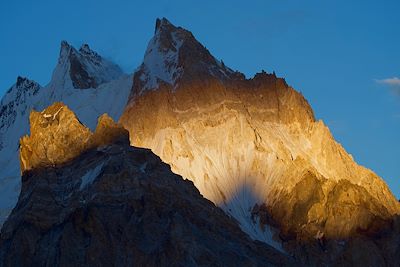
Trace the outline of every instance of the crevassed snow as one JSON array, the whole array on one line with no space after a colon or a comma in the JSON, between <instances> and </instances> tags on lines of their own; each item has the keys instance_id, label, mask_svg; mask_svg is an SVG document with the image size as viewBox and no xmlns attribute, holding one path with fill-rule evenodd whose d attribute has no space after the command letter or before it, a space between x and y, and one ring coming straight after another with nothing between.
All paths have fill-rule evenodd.
<instances>
[{"instance_id":1,"label":"crevassed snow","mask_svg":"<svg viewBox=\"0 0 400 267\"><path fill-rule=\"evenodd\" d=\"M93 169L89 170L85 175L81 177L81 182L79 190L83 190L88 186L94 182L94 181L98 176L101 172L104 165L104 162L102 162L102 163L98 165Z\"/></svg>"},{"instance_id":2,"label":"crevassed snow","mask_svg":"<svg viewBox=\"0 0 400 267\"><path fill-rule=\"evenodd\" d=\"M118 70L110 73L108 68L113 65L109 64L106 60L100 61L101 64L106 64L106 66L93 66L91 71L100 73L91 73L91 75L97 76L99 80L106 80L113 79L99 85L96 89L92 88L81 90L73 87L69 74L68 52L73 48L69 48L67 44L63 42L58 63L53 73L52 79L48 85L38 90L22 90L22 92L28 92L21 96L21 88L14 86L8 91L1 101L0 110L6 105L12 106L11 115L15 117L13 121L1 114L0 123L3 121L10 122L0 129L0 227L17 202L21 184L19 156L19 139L24 135L29 133L29 114L32 109L38 110L42 110L56 101L61 101L76 113L80 121L94 131L97 124L97 118L105 112L117 121L121 115L128 99L132 84L133 79L132 75L121 74L117 75ZM86 60L85 65L91 64L89 60ZM103 68L104 72L98 70Z\"/></svg>"}]
</instances>

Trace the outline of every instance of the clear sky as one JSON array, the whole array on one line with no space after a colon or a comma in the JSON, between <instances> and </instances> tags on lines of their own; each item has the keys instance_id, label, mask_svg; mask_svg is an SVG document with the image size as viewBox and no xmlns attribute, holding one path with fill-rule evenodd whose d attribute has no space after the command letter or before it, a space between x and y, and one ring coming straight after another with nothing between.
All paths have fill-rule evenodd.
<instances>
[{"instance_id":1,"label":"clear sky","mask_svg":"<svg viewBox=\"0 0 400 267\"><path fill-rule=\"evenodd\" d=\"M118 63L127 72L132 72L141 62L148 41L153 34L156 17L166 17L173 23L191 30L199 41L203 43L217 58L223 59L226 65L243 72L249 77L259 70L275 71L278 76L285 77L288 83L303 93L313 107L317 118L324 120L336 138L359 163L370 168L386 180L394 193L400 199L400 78L400 6L400 0L358 1L339 0L335 1L268 1L211 1L207 0L155 1L48 0L22 1L1 0L0 5L0 92L1 96L14 83L18 75L26 76L44 85L49 81L58 56L60 41L65 39L77 47L84 42L89 43L94 50Z\"/></svg>"}]
</instances>

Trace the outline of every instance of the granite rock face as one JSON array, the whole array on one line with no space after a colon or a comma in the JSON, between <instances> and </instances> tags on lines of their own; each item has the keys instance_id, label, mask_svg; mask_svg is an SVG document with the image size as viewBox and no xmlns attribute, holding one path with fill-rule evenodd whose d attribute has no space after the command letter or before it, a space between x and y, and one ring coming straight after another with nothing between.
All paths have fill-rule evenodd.
<instances>
[{"instance_id":1,"label":"granite rock face","mask_svg":"<svg viewBox=\"0 0 400 267\"><path fill-rule=\"evenodd\" d=\"M130 147L127 132L106 116L102 116L94 133L83 126L68 108L60 103L56 103L40 113L35 111L31 115L31 136L21 140L21 160L23 164L22 188L17 205L3 226L0 241L0 266L286 266L295 264L290 257L263 243L251 240L240 228L234 220L208 200L202 197L192 182L172 173L169 167L148 149ZM53 151L62 152L56 155Z\"/></svg>"},{"instance_id":2,"label":"granite rock face","mask_svg":"<svg viewBox=\"0 0 400 267\"><path fill-rule=\"evenodd\" d=\"M130 132L130 140L132 145L150 149L165 162L171 165L172 171L191 180L203 195L236 219L243 230L253 238L293 253L301 246L316 247L316 251L300 256L310 264L320 256L330 262L334 262L341 257L339 252L330 258L325 256L336 249L343 240L355 238L366 238L374 243L376 234L394 230L392 226L400 211L400 205L382 179L370 170L357 164L341 145L337 143L324 123L315 119L312 108L301 94L292 88L281 78L263 71L250 78L225 66L222 61L215 59L205 47L199 43L189 31L173 25L166 19L157 21L155 34L148 47L143 63L134 76L134 82L129 101L120 121ZM378 247L378 251L359 250L361 254L379 255L387 261L395 255L388 256ZM330 241L335 245L327 252L318 244Z\"/></svg>"},{"instance_id":3,"label":"granite rock face","mask_svg":"<svg viewBox=\"0 0 400 267\"><path fill-rule=\"evenodd\" d=\"M71 110L61 102L57 102L40 112L32 111L30 115L31 135L21 138L20 145L20 150L21 172L41 167L54 166L62 164L78 156L90 148L107 145L116 142L129 143L129 134L122 126L117 124L106 114L99 117L98 124L94 133L88 128L82 124Z\"/></svg>"}]
</instances>

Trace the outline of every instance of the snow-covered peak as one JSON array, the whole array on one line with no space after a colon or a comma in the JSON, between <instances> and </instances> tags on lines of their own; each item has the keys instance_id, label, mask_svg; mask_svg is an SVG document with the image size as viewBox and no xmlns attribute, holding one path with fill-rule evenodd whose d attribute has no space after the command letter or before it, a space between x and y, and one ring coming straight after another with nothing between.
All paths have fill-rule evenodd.
<instances>
[{"instance_id":1,"label":"snow-covered peak","mask_svg":"<svg viewBox=\"0 0 400 267\"><path fill-rule=\"evenodd\" d=\"M99 55L94 51L90 49L89 45L85 43L86 44L82 44L79 50L80 53L84 55L86 55L92 57L99 57Z\"/></svg>"},{"instance_id":2,"label":"snow-covered peak","mask_svg":"<svg viewBox=\"0 0 400 267\"><path fill-rule=\"evenodd\" d=\"M155 31L155 35L161 28L167 27L170 27L177 28L164 17L160 19L158 17L156 20Z\"/></svg>"},{"instance_id":3,"label":"snow-covered peak","mask_svg":"<svg viewBox=\"0 0 400 267\"><path fill-rule=\"evenodd\" d=\"M81 89L96 88L102 84L116 79L124 73L119 66L104 58L94 51L90 49L89 45L85 44L82 45L79 50L76 49L66 41L62 41L59 56L58 63L53 73L52 79L50 83L55 88L62 88Z\"/></svg>"},{"instance_id":4,"label":"snow-covered peak","mask_svg":"<svg viewBox=\"0 0 400 267\"><path fill-rule=\"evenodd\" d=\"M38 83L34 81L24 77L18 76L16 82L6 93L3 97L0 104L2 106L6 105L12 101L18 104L19 103L24 102L26 97L29 96L36 95L41 87Z\"/></svg>"},{"instance_id":5,"label":"snow-covered peak","mask_svg":"<svg viewBox=\"0 0 400 267\"><path fill-rule=\"evenodd\" d=\"M179 65L179 50L184 40L177 32L179 30L171 24L165 19L157 19L156 26L155 35L150 41L147 48L141 68L143 72L139 78L144 82L144 86L143 90L158 88L158 84L161 82L167 83L172 85L182 73L182 69Z\"/></svg>"},{"instance_id":6,"label":"snow-covered peak","mask_svg":"<svg viewBox=\"0 0 400 267\"><path fill-rule=\"evenodd\" d=\"M118 66L100 56L85 44L78 50L65 41L61 42L60 51L56 67L53 73L52 79L48 85L42 87L35 82L19 76L16 82L4 96L0 104L0 223L0 227L16 203L20 189L20 179L19 138L29 133L29 115L32 110L41 110L55 102L62 102L69 106L79 117L82 122L93 130L96 126L98 116L104 113L109 114L114 120L118 120L127 101L129 93L132 87L132 75L123 74ZM85 84L89 86L80 86ZM78 89L85 88L85 90Z\"/></svg>"},{"instance_id":7,"label":"snow-covered peak","mask_svg":"<svg viewBox=\"0 0 400 267\"><path fill-rule=\"evenodd\" d=\"M39 92L42 87L36 82L20 76L18 76L16 82L6 93L1 100L0 105L0 151L2 151L5 146L10 145L10 144L15 146L16 142L7 142L3 137L5 132L13 125L14 125L19 115L23 115L28 112L32 102L32 98L34 98ZM20 129L24 129L24 125L15 125Z\"/></svg>"},{"instance_id":8,"label":"snow-covered peak","mask_svg":"<svg viewBox=\"0 0 400 267\"><path fill-rule=\"evenodd\" d=\"M159 88L160 83L166 83L172 85L174 89L185 72L190 76L194 72L198 78L205 75L210 75L222 80L234 72L225 66L221 61L216 60L204 46L196 40L191 32L180 27L176 27L165 18L156 20L155 33L153 37L148 44L142 65L136 74L141 82L139 90L139 95L147 90L153 90Z\"/></svg>"},{"instance_id":9,"label":"snow-covered peak","mask_svg":"<svg viewBox=\"0 0 400 267\"><path fill-rule=\"evenodd\" d=\"M62 64L63 62L67 61L72 49L74 48L66 41L64 39L62 42L61 40L60 51L58 60L58 64Z\"/></svg>"}]
</instances>

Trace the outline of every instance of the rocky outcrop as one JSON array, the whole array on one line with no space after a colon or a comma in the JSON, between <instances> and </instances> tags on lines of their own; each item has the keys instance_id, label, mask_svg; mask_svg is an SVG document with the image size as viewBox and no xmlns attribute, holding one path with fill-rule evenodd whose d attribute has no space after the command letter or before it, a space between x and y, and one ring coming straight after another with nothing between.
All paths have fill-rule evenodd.
<instances>
[{"instance_id":1,"label":"rocky outcrop","mask_svg":"<svg viewBox=\"0 0 400 267\"><path fill-rule=\"evenodd\" d=\"M0 240L0 266L289 266L295 264L290 257L261 242L255 242L241 231L237 223L211 202L202 197L192 182L172 173L169 167L148 149L129 147L126 132L105 115L101 117L94 134L81 124L71 111L60 103L56 103L40 113L34 111L31 116L31 136L22 139L21 152L25 168L22 179L22 188L17 205L2 228ZM63 151L57 155L51 151Z\"/></svg>"},{"instance_id":2,"label":"rocky outcrop","mask_svg":"<svg viewBox=\"0 0 400 267\"><path fill-rule=\"evenodd\" d=\"M55 102L63 102L75 112L86 126L94 131L97 124L97 118L102 114L106 113L115 120L118 120L127 101L132 83L132 76L124 74L118 66L92 50L85 44L77 49L63 40L60 49L59 56L50 81L46 86L42 87L37 83L26 78L18 77L15 83L1 99L0 110L0 227L12 210L18 200L21 184L21 176L19 150L20 138L29 133L29 116L31 110L42 110Z\"/></svg>"},{"instance_id":3,"label":"rocky outcrop","mask_svg":"<svg viewBox=\"0 0 400 267\"><path fill-rule=\"evenodd\" d=\"M400 206L383 180L370 170L356 164L353 159L333 137L322 121L316 121L311 107L301 94L289 86L284 79L262 72L247 80L240 72L234 72L218 61L188 31L173 25L164 19L157 22L155 37L151 40L142 65L135 74L130 100L120 121L130 132L131 145L149 148L171 167L174 172L190 179L203 195L238 220L243 230L254 238L285 249L291 253L296 253L293 243L299 246L317 244L323 239L332 240L333 244L343 239L366 238L375 242L371 236L387 231L400 211ZM163 70L149 71L149 65L166 66ZM161 73L177 73L173 79L166 79ZM325 255L323 248L314 254ZM381 250L376 253L382 256L385 252ZM157 57L153 56L154 51L158 51ZM368 250L358 252L369 254ZM319 258L314 255L307 258Z\"/></svg>"},{"instance_id":4,"label":"rocky outcrop","mask_svg":"<svg viewBox=\"0 0 400 267\"><path fill-rule=\"evenodd\" d=\"M73 159L88 150L95 147L102 146L117 142L129 143L129 133L121 126L116 124L109 116L105 114L99 117L97 128L93 134L86 126L82 125L73 112L66 106L63 103L57 102L40 112L32 111L30 115L31 135L23 137L20 142L20 151L21 173L32 169L63 164Z\"/></svg>"},{"instance_id":5,"label":"rocky outcrop","mask_svg":"<svg viewBox=\"0 0 400 267\"><path fill-rule=\"evenodd\" d=\"M110 144L119 143L129 145L129 134L127 130L123 128L120 124L115 123L113 119L106 114L99 117L97 126L89 142L88 147L97 147L106 146Z\"/></svg>"}]
</instances>

